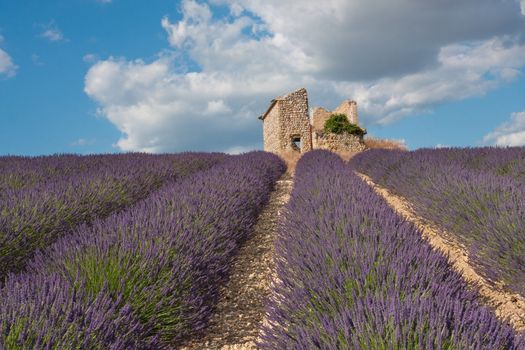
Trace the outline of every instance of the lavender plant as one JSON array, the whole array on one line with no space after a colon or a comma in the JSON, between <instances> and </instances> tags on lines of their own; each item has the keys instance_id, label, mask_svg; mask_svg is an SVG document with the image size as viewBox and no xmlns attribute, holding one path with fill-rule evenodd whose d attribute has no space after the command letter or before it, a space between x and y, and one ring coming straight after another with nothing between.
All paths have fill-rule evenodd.
<instances>
[{"instance_id":1,"label":"lavender plant","mask_svg":"<svg viewBox=\"0 0 525 350\"><path fill-rule=\"evenodd\" d=\"M120 306L121 300L114 300L103 295L93 297L87 294L81 286L76 288L56 274L50 275L22 275L10 280L0 293L0 350L51 349L87 349L100 350L155 349L157 345L156 339L141 339L133 334L142 332L144 327L137 318L133 316L129 305Z\"/></svg>"},{"instance_id":2,"label":"lavender plant","mask_svg":"<svg viewBox=\"0 0 525 350\"><path fill-rule=\"evenodd\" d=\"M10 272L21 271L36 250L45 247L83 222L90 222L97 218L106 216L115 211L121 210L151 193L163 184L199 170L208 168L227 156L219 154L188 154L174 155L157 155L135 154L109 156L88 156L84 159L80 156L49 157L37 158L34 166L25 158L21 162L30 168L25 174L32 173L37 174L41 169L44 174L38 183L4 190L0 199L0 282ZM5 182L6 172L12 174L18 171L5 169L5 165L13 163L10 158L1 162L4 171L0 176ZM17 175L24 174L24 170L19 170ZM72 161L69 167L63 163Z\"/></svg>"},{"instance_id":3,"label":"lavender plant","mask_svg":"<svg viewBox=\"0 0 525 350\"><path fill-rule=\"evenodd\" d=\"M273 290L275 297L268 306L270 325L265 327L259 347L263 349L519 349L525 348L525 344L509 325L496 319L492 311L480 304L477 294L469 289L462 279L449 265L446 258L427 244L414 226L397 216L389 206L364 183L334 154L324 151L313 151L303 156L297 165L295 186L281 222L276 247L278 283Z\"/></svg>"},{"instance_id":4,"label":"lavender plant","mask_svg":"<svg viewBox=\"0 0 525 350\"><path fill-rule=\"evenodd\" d=\"M433 150L427 149L410 152L402 152L379 150L371 150L355 157L351 162L356 169L372 177L373 180L409 200L418 214L442 226L467 248L470 260L477 272L493 283L503 282L510 290L525 296L525 148L507 148L447 149Z\"/></svg>"},{"instance_id":5,"label":"lavender plant","mask_svg":"<svg viewBox=\"0 0 525 350\"><path fill-rule=\"evenodd\" d=\"M150 164L155 158L156 160L172 158L176 163L176 157L173 155L154 156L146 154L134 153L126 154L102 154L90 155L60 154L49 156L39 156L35 157L19 156L4 156L0 157L0 198L7 191L17 191L32 188L40 185L44 187L51 182L57 182L70 181L71 178L80 175L85 175L93 173L96 177L103 169L114 172L123 167L130 166L133 168L135 163L140 160Z\"/></svg>"},{"instance_id":6,"label":"lavender plant","mask_svg":"<svg viewBox=\"0 0 525 350\"><path fill-rule=\"evenodd\" d=\"M218 298L218 287L226 278L230 260L238 247L249 233L276 180L286 167L277 156L262 152L254 152L232 158L209 169L168 185L129 209L80 228L73 235L58 241L52 246L42 251L30 262L28 275L10 277L0 295L16 295L7 299L0 317L0 343L5 345L24 334L24 339L31 339L26 348L37 349L35 339L44 339L43 347L56 348L58 343L54 339L61 339L63 348L74 348L78 340L90 339L92 348L121 349L120 344L133 344L127 348L142 349L161 349L176 346L193 334L203 329ZM49 331L35 331L33 319L45 318L38 287L41 281L60 280L45 294L44 298L70 300L78 293L80 325L70 332L67 319L57 314L69 312L71 303L60 303L50 311L57 312L46 325ZM84 327L83 312L100 299L107 303L98 314L100 319L97 324L104 324L115 332L102 329L99 337L92 336L91 329ZM15 287L17 279L23 279L28 291L21 297ZM20 310L31 310L35 317L25 318ZM13 336L13 326L18 330Z\"/></svg>"},{"instance_id":7,"label":"lavender plant","mask_svg":"<svg viewBox=\"0 0 525 350\"><path fill-rule=\"evenodd\" d=\"M122 155L117 156L113 155L95 155L83 156L68 154L58 155L33 157L17 156L4 156L0 157L0 198L6 190L15 190L26 189L47 181L61 177L66 178L82 172L83 173L102 167L107 167L109 161L127 157Z\"/></svg>"}]
</instances>

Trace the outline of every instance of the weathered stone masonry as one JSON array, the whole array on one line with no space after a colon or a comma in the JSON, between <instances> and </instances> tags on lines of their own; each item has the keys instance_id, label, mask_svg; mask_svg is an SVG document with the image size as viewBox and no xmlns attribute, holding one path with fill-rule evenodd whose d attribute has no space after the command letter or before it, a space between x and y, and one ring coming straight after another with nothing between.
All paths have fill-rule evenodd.
<instances>
[{"instance_id":1,"label":"weathered stone masonry","mask_svg":"<svg viewBox=\"0 0 525 350\"><path fill-rule=\"evenodd\" d=\"M308 99L306 89L302 88L296 91L272 100L266 112L258 118L263 121L263 128L264 150L272 153L281 154L292 151L303 153L313 149L327 149L332 151L357 152L364 151L365 147L362 136L345 134L339 135L324 132L324 124L331 114L337 113L345 114L351 123L358 124L357 102L349 100L344 101L332 113L321 107L314 108L311 125L308 113Z\"/></svg>"},{"instance_id":2,"label":"weathered stone masonry","mask_svg":"<svg viewBox=\"0 0 525 350\"><path fill-rule=\"evenodd\" d=\"M326 149L335 152L359 152L364 151L366 147L363 141L362 136L353 135L349 134L341 134L325 133L322 131L314 131L313 136L313 149Z\"/></svg>"},{"instance_id":3,"label":"weathered stone masonry","mask_svg":"<svg viewBox=\"0 0 525 350\"><path fill-rule=\"evenodd\" d=\"M264 150L279 154L284 152L291 151L307 152L312 149L312 139L311 128L308 116L308 101L306 89L303 88L291 93L277 98L272 101L268 109L260 118L263 122Z\"/></svg>"}]
</instances>

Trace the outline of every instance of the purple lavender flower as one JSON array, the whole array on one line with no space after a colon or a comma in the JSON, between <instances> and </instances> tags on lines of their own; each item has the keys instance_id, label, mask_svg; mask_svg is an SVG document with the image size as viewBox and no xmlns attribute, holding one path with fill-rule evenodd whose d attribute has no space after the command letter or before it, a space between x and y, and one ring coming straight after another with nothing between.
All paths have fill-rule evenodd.
<instances>
[{"instance_id":1,"label":"purple lavender flower","mask_svg":"<svg viewBox=\"0 0 525 350\"><path fill-rule=\"evenodd\" d=\"M523 339L507 324L497 319L491 310L481 304L476 293L468 289L462 278L452 269L443 255L431 248L414 226L401 218L336 155L326 151L314 151L305 155L297 164L295 186L281 223L276 245L278 284L273 291L277 297L268 304L270 327L265 327L263 338L259 346L264 349L525 349Z\"/></svg>"}]
</instances>

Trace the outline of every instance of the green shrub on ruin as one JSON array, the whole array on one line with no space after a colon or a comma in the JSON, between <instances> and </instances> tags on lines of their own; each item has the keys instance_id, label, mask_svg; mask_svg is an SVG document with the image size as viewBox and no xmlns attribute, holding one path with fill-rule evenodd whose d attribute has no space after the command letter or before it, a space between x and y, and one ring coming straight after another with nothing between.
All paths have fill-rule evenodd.
<instances>
[{"instance_id":1,"label":"green shrub on ruin","mask_svg":"<svg viewBox=\"0 0 525 350\"><path fill-rule=\"evenodd\" d=\"M328 133L332 133L339 134L347 133L355 135L364 135L364 130L357 125L349 122L347 116L344 114L332 114L329 118L324 125L324 131Z\"/></svg>"}]
</instances>

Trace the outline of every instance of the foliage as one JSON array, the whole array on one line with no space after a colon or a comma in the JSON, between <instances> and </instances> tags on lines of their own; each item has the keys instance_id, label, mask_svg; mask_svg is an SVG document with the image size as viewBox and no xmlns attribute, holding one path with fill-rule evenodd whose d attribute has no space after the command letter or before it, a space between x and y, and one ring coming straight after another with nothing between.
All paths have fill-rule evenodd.
<instances>
[{"instance_id":1,"label":"foliage","mask_svg":"<svg viewBox=\"0 0 525 350\"><path fill-rule=\"evenodd\" d=\"M272 300L268 306L270 326L265 327L263 338L259 346L264 349L521 349L525 346L521 337L517 335L510 326L498 320L491 310L479 303L476 294L468 289L462 278L450 266L445 256L431 248L414 226L397 216L384 200L354 174L351 168L335 155L326 151L313 151L303 156L297 165L295 186L284 214L284 219L276 241L277 281L273 293L279 297Z\"/></svg>"},{"instance_id":2,"label":"foliage","mask_svg":"<svg viewBox=\"0 0 525 350\"><path fill-rule=\"evenodd\" d=\"M129 305L120 308L120 300L115 300L102 293L95 297L90 296L81 285L76 288L55 273L48 275L22 275L9 279L0 294L0 349L12 350L47 349L59 350L66 349L120 350L129 349L153 349L156 345L156 339L142 339L130 336L130 330L141 333L146 330L137 317L133 316Z\"/></svg>"},{"instance_id":3,"label":"foliage","mask_svg":"<svg viewBox=\"0 0 525 350\"><path fill-rule=\"evenodd\" d=\"M512 291L525 296L525 148L487 148L469 149L424 149L411 152L372 150L356 156L352 161L356 169L370 176L374 181L407 198L419 214L443 227L467 248L470 260L477 272L493 283L504 282Z\"/></svg>"},{"instance_id":4,"label":"foliage","mask_svg":"<svg viewBox=\"0 0 525 350\"><path fill-rule=\"evenodd\" d=\"M14 342L24 349L161 349L175 346L190 335L204 328L218 296L218 286L227 278L228 264L239 245L248 235L276 180L285 169L285 165L277 156L263 152L253 152L238 156L232 156L210 168L166 185L130 208L83 226L36 255L28 265L28 273L8 278L5 286L0 292L2 303L0 317L0 349Z\"/></svg>"},{"instance_id":5,"label":"foliage","mask_svg":"<svg viewBox=\"0 0 525 350\"><path fill-rule=\"evenodd\" d=\"M326 121L324 127L324 131L328 133L332 133L339 134L347 133L355 135L364 135L364 130L357 125L349 122L347 116L344 114L332 114Z\"/></svg>"},{"instance_id":6,"label":"foliage","mask_svg":"<svg viewBox=\"0 0 525 350\"><path fill-rule=\"evenodd\" d=\"M159 155L137 154L78 156L69 155L31 158L27 157L0 157L0 237L0 282L10 272L21 271L36 250L44 248L68 233L80 224L90 222L96 219L105 217L116 211L121 210L147 196L165 183L209 167L225 158L223 154L197 154L187 153L175 155Z\"/></svg>"}]
</instances>

